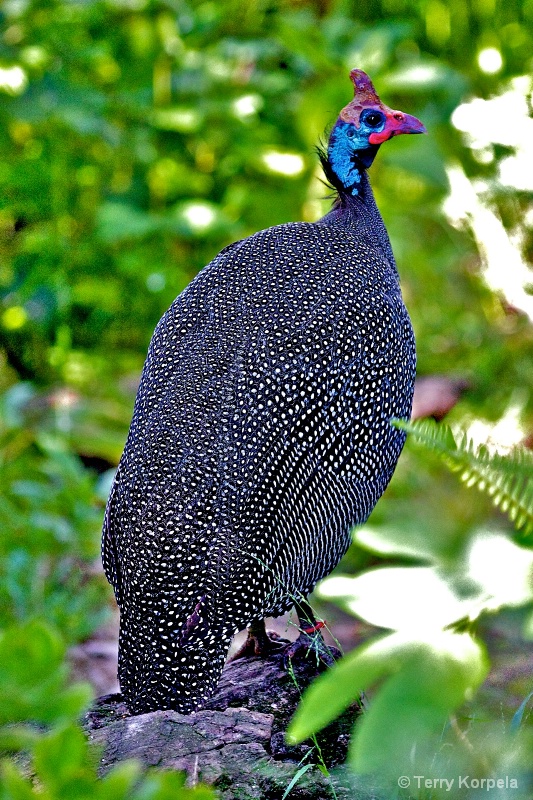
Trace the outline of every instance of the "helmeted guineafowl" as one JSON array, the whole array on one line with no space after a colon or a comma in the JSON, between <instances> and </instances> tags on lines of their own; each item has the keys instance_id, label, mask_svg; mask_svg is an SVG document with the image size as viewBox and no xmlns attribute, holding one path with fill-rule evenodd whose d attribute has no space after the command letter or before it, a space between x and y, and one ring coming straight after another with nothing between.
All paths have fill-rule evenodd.
<instances>
[{"instance_id":1,"label":"helmeted guineafowl","mask_svg":"<svg viewBox=\"0 0 533 800\"><path fill-rule=\"evenodd\" d=\"M336 566L350 544L350 528L366 519L389 482L404 442L404 434L391 425L391 419L410 417L415 369L415 347L411 324L403 303L391 246L365 173L381 144L396 134L425 132L418 119L383 106L365 72L353 70L354 100L340 112L323 159L326 176L339 194L331 212L316 223L288 223L264 230L225 248L187 287L159 322L149 348L128 437L109 498L103 532L103 559L107 577L113 585L121 615L119 673L122 690L132 713L171 708L187 713L201 707L217 685L232 635L250 623L252 640L265 645L263 617L281 615L300 599L300 613L309 621L304 600L316 583Z\"/></svg>"}]
</instances>

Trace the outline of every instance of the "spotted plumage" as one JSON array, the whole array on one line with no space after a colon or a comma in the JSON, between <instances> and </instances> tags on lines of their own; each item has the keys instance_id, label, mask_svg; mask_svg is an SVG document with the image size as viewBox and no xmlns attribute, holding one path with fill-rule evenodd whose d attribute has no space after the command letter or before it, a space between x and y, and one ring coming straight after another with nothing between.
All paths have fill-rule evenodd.
<instances>
[{"instance_id":1,"label":"spotted plumage","mask_svg":"<svg viewBox=\"0 0 533 800\"><path fill-rule=\"evenodd\" d=\"M335 170L331 136L326 170L340 192L335 208L317 223L290 223L261 231L224 249L189 285L159 322L151 343L136 401L131 428L107 506L103 540L103 561L121 612L119 671L122 690L133 713L168 707L187 713L201 706L216 687L232 635L254 620L283 613L335 567L350 544L350 527L365 520L389 482L405 438L389 421L410 416L415 366L414 342L388 237L373 198L363 159L354 144L348 184ZM356 100L361 73L353 71Z\"/></svg>"}]
</instances>

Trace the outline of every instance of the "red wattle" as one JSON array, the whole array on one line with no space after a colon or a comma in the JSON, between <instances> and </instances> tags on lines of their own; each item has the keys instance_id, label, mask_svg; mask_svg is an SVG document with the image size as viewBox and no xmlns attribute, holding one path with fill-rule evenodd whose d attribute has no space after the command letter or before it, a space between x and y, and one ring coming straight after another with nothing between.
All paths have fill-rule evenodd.
<instances>
[{"instance_id":1,"label":"red wattle","mask_svg":"<svg viewBox=\"0 0 533 800\"><path fill-rule=\"evenodd\" d=\"M374 145L378 145L384 142L393 136L393 132L385 128L382 132L378 133L371 133L368 139L369 143Z\"/></svg>"}]
</instances>

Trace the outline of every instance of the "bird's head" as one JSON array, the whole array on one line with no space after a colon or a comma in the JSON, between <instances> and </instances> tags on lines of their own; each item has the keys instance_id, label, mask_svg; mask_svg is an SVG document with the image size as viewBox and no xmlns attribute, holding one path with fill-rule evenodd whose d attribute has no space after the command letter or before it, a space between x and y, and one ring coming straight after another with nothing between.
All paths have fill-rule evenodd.
<instances>
[{"instance_id":1,"label":"bird's head","mask_svg":"<svg viewBox=\"0 0 533 800\"><path fill-rule=\"evenodd\" d=\"M415 117L400 111L394 110L384 105L376 93L370 78L361 70L353 69L350 74L354 87L354 98L341 112L330 135L328 146L328 161L336 177L346 189L356 192L360 167L369 168L381 144L394 136L412 133L426 133L424 125Z\"/></svg>"}]
</instances>

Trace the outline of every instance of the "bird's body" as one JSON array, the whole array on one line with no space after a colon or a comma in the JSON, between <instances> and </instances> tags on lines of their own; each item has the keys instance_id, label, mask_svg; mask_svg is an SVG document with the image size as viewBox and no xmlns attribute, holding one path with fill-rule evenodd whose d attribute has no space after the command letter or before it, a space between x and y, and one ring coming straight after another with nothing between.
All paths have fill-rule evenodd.
<instances>
[{"instance_id":1,"label":"bird's body","mask_svg":"<svg viewBox=\"0 0 533 800\"><path fill-rule=\"evenodd\" d=\"M283 613L333 569L349 546L351 525L364 522L390 480L404 441L404 434L390 424L393 417L410 417L415 367L414 340L388 238L363 169L355 193L345 195L328 215L316 223L291 223L270 228L225 248L194 280L163 317L154 334L143 373L128 439L115 479L106 514L103 550L106 573L114 587L121 613L119 670L122 689L133 713L171 707L187 713L201 706L216 687L232 635L254 620Z\"/></svg>"}]
</instances>

